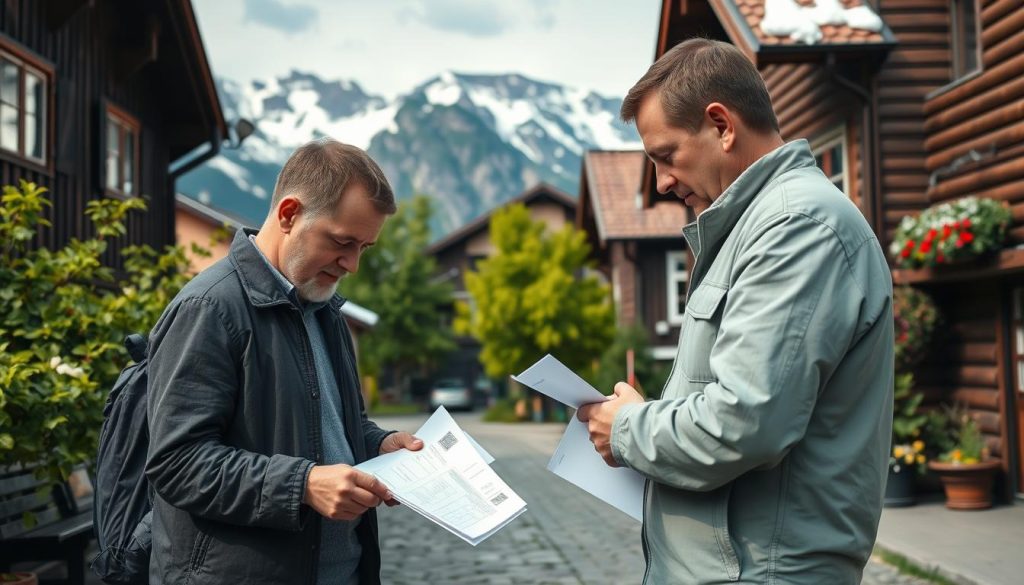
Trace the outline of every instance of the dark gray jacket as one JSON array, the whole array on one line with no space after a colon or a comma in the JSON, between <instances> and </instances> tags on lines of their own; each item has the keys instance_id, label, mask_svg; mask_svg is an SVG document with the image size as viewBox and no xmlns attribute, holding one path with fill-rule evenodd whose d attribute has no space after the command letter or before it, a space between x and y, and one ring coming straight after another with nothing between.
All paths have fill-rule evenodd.
<instances>
[{"instance_id":1,"label":"dark gray jacket","mask_svg":"<svg viewBox=\"0 0 1024 585\"><path fill-rule=\"evenodd\" d=\"M151 333L148 410L151 438L146 474L155 489L150 583L315 584L321 522L319 514L301 503L308 472L322 457L320 399L313 354L303 326L300 310L290 301L243 230L236 233L229 256L196 276L169 305ZM317 312L340 391L345 430L357 463L376 455L386 433L366 418L349 331L339 311L344 300L337 296ZM380 560L375 511L365 513L357 529L363 552L359 571L361 585L379 583Z\"/></svg>"}]
</instances>

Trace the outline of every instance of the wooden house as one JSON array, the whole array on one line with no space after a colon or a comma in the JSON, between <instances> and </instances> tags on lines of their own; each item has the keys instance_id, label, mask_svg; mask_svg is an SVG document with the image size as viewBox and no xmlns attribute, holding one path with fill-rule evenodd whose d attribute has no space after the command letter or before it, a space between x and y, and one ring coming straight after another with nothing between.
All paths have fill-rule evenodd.
<instances>
[{"instance_id":1,"label":"wooden house","mask_svg":"<svg viewBox=\"0 0 1024 585\"><path fill-rule=\"evenodd\" d=\"M589 151L583 156L576 222L577 227L587 233L599 269L611 283L618 327L642 324L646 331L655 359L670 360L674 358L684 308L689 261L681 228L688 220L690 210L672 201L659 201L645 207L640 188L646 157L642 151Z\"/></svg>"},{"instance_id":2,"label":"wooden house","mask_svg":"<svg viewBox=\"0 0 1024 585\"><path fill-rule=\"evenodd\" d=\"M844 7L870 6L885 23L877 32L823 24L819 41L809 44L767 34L759 27L765 15L765 0L664 0L655 56L696 33L734 43L757 65L768 86L785 140L808 138L826 172L857 203L887 249L898 221L932 204L971 194L1009 202L1014 216L1010 246L988 261L938 270L894 271L894 282L916 284L936 297L945 318L944 333L930 359L917 371L917 385L931 401L957 401L968 405L986 436L993 454L1003 460L1005 495L1024 491L1024 250L1015 248L1024 242L1024 1L1008 0L841 0ZM649 164L642 187L646 204L659 200Z\"/></svg>"},{"instance_id":3,"label":"wooden house","mask_svg":"<svg viewBox=\"0 0 1024 585\"><path fill-rule=\"evenodd\" d=\"M54 227L42 233L35 244L55 249L74 237L90 237L92 228L84 214L86 202L103 197L145 196L148 200L148 212L133 214L127 221L128 236L111 243L104 261L118 267L121 246L146 243L158 248L174 242L175 179L218 151L227 129L193 10L189 0L7 0L0 4L0 181L6 185L25 179L47 187L54 207L47 214Z\"/></svg>"},{"instance_id":4,"label":"wooden house","mask_svg":"<svg viewBox=\"0 0 1024 585\"><path fill-rule=\"evenodd\" d=\"M473 270L479 261L492 255L495 249L490 237L490 222L495 210L491 210L430 245L425 251L436 259L438 279L450 281L454 287L454 299L461 302L470 300L464 281L466 271ZM501 207L517 204L525 205L533 221L543 221L551 231L556 231L567 225L573 225L576 213L576 202L573 197L545 183L541 183L504 203ZM472 387L483 389L489 386L478 359L481 347L477 341L470 337L456 337L457 348L438 372L438 377L459 378ZM442 320L444 325L450 324L454 314L454 306L442 308Z\"/></svg>"}]
</instances>

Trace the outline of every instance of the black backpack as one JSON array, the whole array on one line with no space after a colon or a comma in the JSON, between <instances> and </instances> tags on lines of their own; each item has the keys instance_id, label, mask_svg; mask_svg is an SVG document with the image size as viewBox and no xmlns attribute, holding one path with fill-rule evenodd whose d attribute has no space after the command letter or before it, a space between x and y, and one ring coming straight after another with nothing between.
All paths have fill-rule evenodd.
<instances>
[{"instance_id":1,"label":"black backpack","mask_svg":"<svg viewBox=\"0 0 1024 585\"><path fill-rule=\"evenodd\" d=\"M147 411L147 338L136 334L127 337L124 343L134 363L124 368L110 392L104 408L104 419L99 442L94 489L94 524L100 551L91 564L92 570L106 583L123 585L148 583L148 572L152 545L151 534L152 501L150 487L144 472L149 442Z\"/></svg>"}]
</instances>

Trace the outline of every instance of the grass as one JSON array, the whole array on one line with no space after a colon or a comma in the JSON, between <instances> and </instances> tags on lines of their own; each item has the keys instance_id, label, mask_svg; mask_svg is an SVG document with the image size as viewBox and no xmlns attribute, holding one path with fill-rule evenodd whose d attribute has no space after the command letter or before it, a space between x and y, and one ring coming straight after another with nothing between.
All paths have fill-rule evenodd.
<instances>
[{"instance_id":1,"label":"grass","mask_svg":"<svg viewBox=\"0 0 1024 585\"><path fill-rule=\"evenodd\" d=\"M504 422L509 423L516 422L520 422L515 411L515 399L507 398L498 401L488 409L483 415L482 420L486 422Z\"/></svg>"},{"instance_id":2,"label":"grass","mask_svg":"<svg viewBox=\"0 0 1024 585\"><path fill-rule=\"evenodd\" d=\"M397 404L378 404L371 408L369 412L369 416L394 416L416 414L421 412L421 408L419 404L402 403Z\"/></svg>"},{"instance_id":3,"label":"grass","mask_svg":"<svg viewBox=\"0 0 1024 585\"><path fill-rule=\"evenodd\" d=\"M884 562L894 567L899 573L910 576L922 579L938 585L957 585L957 583L941 575L938 568L925 569L911 561L902 555L876 546L873 553Z\"/></svg>"}]
</instances>

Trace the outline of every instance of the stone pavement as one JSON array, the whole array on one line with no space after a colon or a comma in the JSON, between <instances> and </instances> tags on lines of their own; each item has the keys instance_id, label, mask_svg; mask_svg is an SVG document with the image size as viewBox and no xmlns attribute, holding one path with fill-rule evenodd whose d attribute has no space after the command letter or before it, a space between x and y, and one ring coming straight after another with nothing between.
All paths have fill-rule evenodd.
<instances>
[{"instance_id":1,"label":"stone pavement","mask_svg":"<svg viewBox=\"0 0 1024 585\"><path fill-rule=\"evenodd\" d=\"M493 584L621 584L640 583L644 570L639 523L547 471L545 466L561 435L564 424L527 424L513 425L479 422L479 415L456 414L457 423L495 456L494 469L528 504L528 512L475 548L404 507L378 509L383 563L382 580L387 585L425 584L436 585ZM873 560L868 566L861 585L923 585L927 582L901 575L889 566ZM413 431L426 419L422 416L375 419L382 427Z\"/></svg>"}]
</instances>

